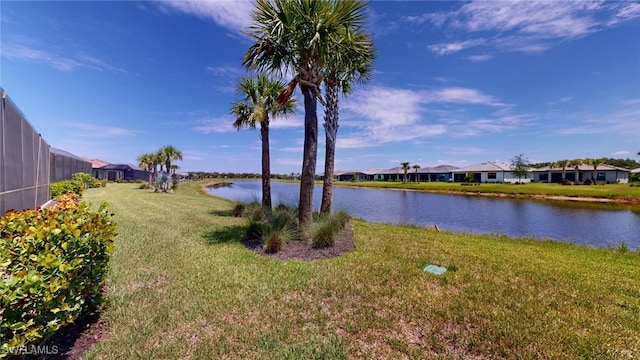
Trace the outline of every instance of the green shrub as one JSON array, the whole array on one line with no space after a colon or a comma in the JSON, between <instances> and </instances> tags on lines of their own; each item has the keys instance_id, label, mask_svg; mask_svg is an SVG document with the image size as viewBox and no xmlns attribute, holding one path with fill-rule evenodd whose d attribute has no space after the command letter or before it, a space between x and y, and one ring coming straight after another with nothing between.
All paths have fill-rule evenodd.
<instances>
[{"instance_id":1,"label":"green shrub","mask_svg":"<svg viewBox=\"0 0 640 360\"><path fill-rule=\"evenodd\" d=\"M295 207L277 206L270 215L268 221L272 228L277 229L286 229L295 231L297 229L298 225L297 209Z\"/></svg>"},{"instance_id":2,"label":"green shrub","mask_svg":"<svg viewBox=\"0 0 640 360\"><path fill-rule=\"evenodd\" d=\"M116 226L106 208L106 204L101 205L96 212L92 212L87 204L78 202L78 197L74 195L60 196L58 203L52 208L19 212L9 212L0 218L0 337L0 357L6 356L16 349L46 338L61 327L74 321L84 311L101 304L101 284L107 272L109 256L112 250Z\"/></svg>"},{"instance_id":3,"label":"green shrub","mask_svg":"<svg viewBox=\"0 0 640 360\"><path fill-rule=\"evenodd\" d=\"M320 218L318 222L313 225L312 232L312 244L314 248L324 248L334 246L337 236L344 227L350 218L350 216L345 211L339 211L324 217Z\"/></svg>"},{"instance_id":4,"label":"green shrub","mask_svg":"<svg viewBox=\"0 0 640 360\"><path fill-rule=\"evenodd\" d=\"M276 253L280 251L285 247L286 243L292 239L296 235L295 229L285 228L275 229L277 228L270 228L264 237L264 251L271 254Z\"/></svg>"},{"instance_id":5,"label":"green shrub","mask_svg":"<svg viewBox=\"0 0 640 360\"><path fill-rule=\"evenodd\" d=\"M249 239L262 239L263 235L267 232L268 226L268 225L262 222L256 221L250 221L248 227L247 226L246 237Z\"/></svg>"},{"instance_id":6,"label":"green shrub","mask_svg":"<svg viewBox=\"0 0 640 360\"><path fill-rule=\"evenodd\" d=\"M248 207L246 212L250 213L249 219L252 221L262 221L266 220L267 216L265 209L261 206L253 207L254 208Z\"/></svg>"},{"instance_id":7,"label":"green shrub","mask_svg":"<svg viewBox=\"0 0 640 360\"><path fill-rule=\"evenodd\" d=\"M54 199L62 195L71 193L80 196L82 195L84 188L84 182L77 180L62 180L64 181L55 182L50 184L50 195L52 199Z\"/></svg>"},{"instance_id":8,"label":"green shrub","mask_svg":"<svg viewBox=\"0 0 640 360\"><path fill-rule=\"evenodd\" d=\"M96 187L96 181L98 181L89 174L80 172L81 173L76 173L72 175L72 180L74 180L82 182L84 186L84 189L87 189Z\"/></svg>"},{"instance_id":9,"label":"green shrub","mask_svg":"<svg viewBox=\"0 0 640 360\"><path fill-rule=\"evenodd\" d=\"M237 203L234 207L232 214L235 217L242 217L244 214L246 206L242 203Z\"/></svg>"}]
</instances>

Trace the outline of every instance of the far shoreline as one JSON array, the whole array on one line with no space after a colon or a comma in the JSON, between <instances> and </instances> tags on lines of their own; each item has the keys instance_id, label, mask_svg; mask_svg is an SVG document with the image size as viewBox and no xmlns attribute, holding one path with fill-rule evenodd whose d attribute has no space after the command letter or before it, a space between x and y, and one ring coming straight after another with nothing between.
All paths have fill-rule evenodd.
<instances>
[{"instance_id":1,"label":"far shoreline","mask_svg":"<svg viewBox=\"0 0 640 360\"><path fill-rule=\"evenodd\" d=\"M629 206L640 206L640 197L609 198L599 197L572 195L532 194L522 194L502 192L490 192L462 190L459 191L447 189L418 189L395 187L381 187L362 185L352 185L347 183L335 181L333 185L343 187L406 191L424 192L428 193L471 196L479 196L516 199L530 199L544 201L575 202L580 203L594 203ZM201 187L204 192L211 196L206 190L207 187L214 186L225 182L242 181L260 181L260 179L216 179L202 184ZM271 180L275 182L294 183L298 183L298 181L275 179ZM316 181L316 185L322 185L322 181Z\"/></svg>"}]
</instances>

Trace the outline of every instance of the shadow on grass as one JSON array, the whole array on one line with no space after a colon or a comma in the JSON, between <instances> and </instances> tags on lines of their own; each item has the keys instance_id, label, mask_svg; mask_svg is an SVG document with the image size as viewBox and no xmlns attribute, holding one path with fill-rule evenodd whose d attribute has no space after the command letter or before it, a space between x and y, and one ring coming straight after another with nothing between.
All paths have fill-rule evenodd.
<instances>
[{"instance_id":1,"label":"shadow on grass","mask_svg":"<svg viewBox=\"0 0 640 360\"><path fill-rule=\"evenodd\" d=\"M212 210L208 212L209 214L217 216L225 217L229 217L233 216L233 209L228 209L230 210Z\"/></svg>"},{"instance_id":2,"label":"shadow on grass","mask_svg":"<svg viewBox=\"0 0 640 360\"><path fill-rule=\"evenodd\" d=\"M235 225L237 226L230 226L204 233L203 238L211 245L234 242L239 242L245 238L246 232L246 226Z\"/></svg>"}]
</instances>

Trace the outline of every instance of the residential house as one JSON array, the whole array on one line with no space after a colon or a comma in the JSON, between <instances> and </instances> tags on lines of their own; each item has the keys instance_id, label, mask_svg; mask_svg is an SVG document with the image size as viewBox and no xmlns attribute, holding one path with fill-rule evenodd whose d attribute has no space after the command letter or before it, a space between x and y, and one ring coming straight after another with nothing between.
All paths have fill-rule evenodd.
<instances>
[{"instance_id":1,"label":"residential house","mask_svg":"<svg viewBox=\"0 0 640 360\"><path fill-rule=\"evenodd\" d=\"M582 165L566 167L564 171L564 178L572 182L583 182L589 180L594 182L609 183L628 183L631 170L606 164L599 165L596 170L594 180L594 169L592 165L584 164L580 164ZM549 167L547 166L533 170L535 182L561 183L563 179L563 171L562 167Z\"/></svg>"},{"instance_id":2,"label":"residential house","mask_svg":"<svg viewBox=\"0 0 640 360\"><path fill-rule=\"evenodd\" d=\"M132 164L108 164L94 170L94 177L97 179L105 179L111 181L115 181L122 180L129 181L140 180L147 181L149 176L147 171L139 169L138 167Z\"/></svg>"},{"instance_id":3,"label":"residential house","mask_svg":"<svg viewBox=\"0 0 640 360\"><path fill-rule=\"evenodd\" d=\"M511 164L499 161L488 161L457 169L452 171L454 182L464 182L467 175L471 175L471 181L483 183L488 182L506 183L529 182L534 179L533 174L530 172L527 176L521 177L518 176L512 172L513 170Z\"/></svg>"}]
</instances>

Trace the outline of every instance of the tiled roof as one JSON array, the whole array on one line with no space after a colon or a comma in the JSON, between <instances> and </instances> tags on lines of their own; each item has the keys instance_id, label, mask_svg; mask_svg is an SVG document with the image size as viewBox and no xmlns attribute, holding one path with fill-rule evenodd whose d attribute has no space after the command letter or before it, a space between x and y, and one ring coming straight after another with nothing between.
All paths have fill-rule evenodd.
<instances>
[{"instance_id":1,"label":"tiled roof","mask_svg":"<svg viewBox=\"0 0 640 360\"><path fill-rule=\"evenodd\" d=\"M510 164L505 162L499 161L489 161L480 163L457 169L451 171L456 173L477 172L489 172L498 171L496 172L505 171L511 171L512 169Z\"/></svg>"}]
</instances>

